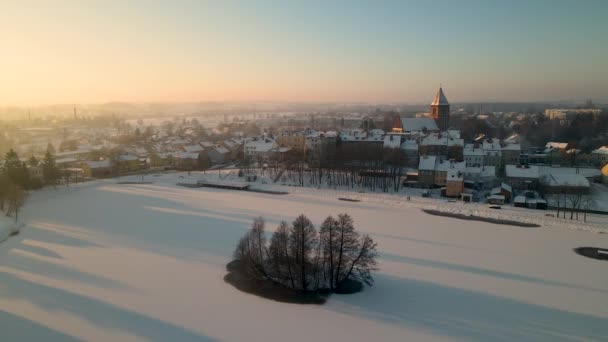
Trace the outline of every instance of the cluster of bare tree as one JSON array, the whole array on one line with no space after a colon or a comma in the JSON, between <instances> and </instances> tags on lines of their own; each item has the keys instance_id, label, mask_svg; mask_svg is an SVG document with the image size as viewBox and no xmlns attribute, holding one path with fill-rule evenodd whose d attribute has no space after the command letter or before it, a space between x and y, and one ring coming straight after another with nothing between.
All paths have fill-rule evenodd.
<instances>
[{"instance_id":1,"label":"cluster of bare tree","mask_svg":"<svg viewBox=\"0 0 608 342\"><path fill-rule=\"evenodd\" d=\"M379 190L385 192L395 192L400 190L402 177L404 173L405 168L391 164L379 160L375 161L358 162L349 164L335 163L328 165L312 165L308 164L303 161L298 161L290 163L278 164L269 170L271 173L271 177L277 181L287 182L301 186L310 186L319 187L324 186L331 187L348 187L352 189L356 189Z\"/></svg>"},{"instance_id":2,"label":"cluster of bare tree","mask_svg":"<svg viewBox=\"0 0 608 342\"><path fill-rule=\"evenodd\" d=\"M369 235L361 235L355 230L352 218L346 214L341 214L336 218L330 216L325 219L318 232L310 220L305 215L300 215L290 224L284 221L280 223L269 242L266 240L264 219L260 217L255 219L250 230L241 238L234 253L235 259L240 260L250 276L271 281L289 288L308 291L339 289L348 280L356 280L372 286L373 280L371 272L377 269L377 245Z\"/></svg>"},{"instance_id":3,"label":"cluster of bare tree","mask_svg":"<svg viewBox=\"0 0 608 342\"><path fill-rule=\"evenodd\" d=\"M562 217L565 219L568 215L570 220L579 220L579 213L582 213L583 221L586 222L587 216L587 212L591 210L595 207L595 203L591 196L579 194L555 194L552 199L552 204L557 211L557 217Z\"/></svg>"}]
</instances>

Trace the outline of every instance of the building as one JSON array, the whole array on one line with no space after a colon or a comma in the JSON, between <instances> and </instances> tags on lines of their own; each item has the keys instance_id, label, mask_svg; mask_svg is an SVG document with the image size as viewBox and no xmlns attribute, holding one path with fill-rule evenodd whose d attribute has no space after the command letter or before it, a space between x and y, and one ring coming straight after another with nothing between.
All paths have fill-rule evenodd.
<instances>
[{"instance_id":1,"label":"building","mask_svg":"<svg viewBox=\"0 0 608 342\"><path fill-rule=\"evenodd\" d=\"M464 180L463 175L464 175L462 171L458 169L451 169L447 171L446 188L446 197L460 197L464 190Z\"/></svg>"},{"instance_id":2,"label":"building","mask_svg":"<svg viewBox=\"0 0 608 342\"><path fill-rule=\"evenodd\" d=\"M532 165L521 165L506 165L505 170L507 179L507 183L514 189L523 190L533 190L538 188L539 184L539 170L538 166Z\"/></svg>"},{"instance_id":3,"label":"building","mask_svg":"<svg viewBox=\"0 0 608 342\"><path fill-rule=\"evenodd\" d=\"M464 175L463 172L466 166L465 162L456 162L452 160L447 160L439 158L435 162L434 177L434 185L439 186L446 186L449 172L453 172L454 170L459 171L458 178L463 178ZM456 195L459 196L460 192ZM459 180L463 182L463 179Z\"/></svg>"},{"instance_id":4,"label":"building","mask_svg":"<svg viewBox=\"0 0 608 342\"><path fill-rule=\"evenodd\" d=\"M435 167L436 161L439 157L426 155L420 157L418 169L419 169L418 178L418 182L422 185L428 187L432 187L435 182Z\"/></svg>"},{"instance_id":5,"label":"building","mask_svg":"<svg viewBox=\"0 0 608 342\"><path fill-rule=\"evenodd\" d=\"M591 152L593 162L597 165L601 167L608 164L608 146L603 146Z\"/></svg>"},{"instance_id":6,"label":"building","mask_svg":"<svg viewBox=\"0 0 608 342\"><path fill-rule=\"evenodd\" d=\"M419 155L433 155L442 156L459 161L463 160L463 155L464 139L456 138L445 132L441 133L431 133L423 137L419 145Z\"/></svg>"},{"instance_id":7,"label":"building","mask_svg":"<svg viewBox=\"0 0 608 342\"><path fill-rule=\"evenodd\" d=\"M473 144L466 144L463 150L463 158L466 163L466 167L482 167L484 164L484 154L483 150L477 142Z\"/></svg>"},{"instance_id":8,"label":"building","mask_svg":"<svg viewBox=\"0 0 608 342\"><path fill-rule=\"evenodd\" d=\"M501 145L502 165L512 164L515 165L520 163L521 151L521 144L512 142L511 143L503 141Z\"/></svg>"},{"instance_id":9,"label":"building","mask_svg":"<svg viewBox=\"0 0 608 342\"><path fill-rule=\"evenodd\" d=\"M582 174L554 174L550 173L542 176L541 179L541 185L545 194L566 194L585 195L590 193L590 183Z\"/></svg>"},{"instance_id":10,"label":"building","mask_svg":"<svg viewBox=\"0 0 608 342\"><path fill-rule=\"evenodd\" d=\"M258 162L265 162L270 160L272 156L270 155L272 154L271 150L279 146L272 138L266 137L258 137L246 142L244 145L244 155L247 160Z\"/></svg>"},{"instance_id":11,"label":"building","mask_svg":"<svg viewBox=\"0 0 608 342\"><path fill-rule=\"evenodd\" d=\"M500 186L496 187L491 190L491 196L495 196L496 201L498 201L502 200L502 203L493 203L496 204L502 204L510 202L513 196L513 190L511 186L503 182ZM490 201L490 197L488 197L488 202L491 203Z\"/></svg>"},{"instance_id":12,"label":"building","mask_svg":"<svg viewBox=\"0 0 608 342\"><path fill-rule=\"evenodd\" d=\"M439 130L438 126L434 119L430 117L426 117L406 118L396 117L393 123L392 133L404 133L409 135L410 137L419 134L431 132L438 132Z\"/></svg>"},{"instance_id":13,"label":"building","mask_svg":"<svg viewBox=\"0 0 608 342\"><path fill-rule=\"evenodd\" d=\"M223 164L229 161L230 159L230 150L223 146L217 146L207 151L207 154L209 158L210 163L213 165L219 164Z\"/></svg>"},{"instance_id":14,"label":"building","mask_svg":"<svg viewBox=\"0 0 608 342\"><path fill-rule=\"evenodd\" d=\"M102 161L89 161L82 163L81 169L83 170L83 177L104 178L111 177L113 172L112 164L111 164L110 160L104 160Z\"/></svg>"},{"instance_id":15,"label":"building","mask_svg":"<svg viewBox=\"0 0 608 342\"><path fill-rule=\"evenodd\" d=\"M448 129L449 127L450 105L441 87L440 87L435 97L430 106L430 115L437 123L439 130L444 131Z\"/></svg>"},{"instance_id":16,"label":"building","mask_svg":"<svg viewBox=\"0 0 608 342\"><path fill-rule=\"evenodd\" d=\"M285 131L278 135L276 140L277 144L281 147L286 147L290 148L294 151L299 152L303 154L305 150L306 142L306 133L303 131Z\"/></svg>"}]
</instances>

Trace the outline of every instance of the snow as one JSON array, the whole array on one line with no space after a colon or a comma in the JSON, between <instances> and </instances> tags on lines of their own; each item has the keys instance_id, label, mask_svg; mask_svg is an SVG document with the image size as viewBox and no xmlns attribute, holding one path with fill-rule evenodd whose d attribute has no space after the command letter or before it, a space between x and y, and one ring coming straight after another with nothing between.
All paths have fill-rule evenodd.
<instances>
[{"instance_id":1,"label":"snow","mask_svg":"<svg viewBox=\"0 0 608 342\"><path fill-rule=\"evenodd\" d=\"M20 231L21 225L20 223L15 223L13 219L9 217L6 217L1 215L3 213L0 213L0 244L1 243L10 237L10 235Z\"/></svg>"},{"instance_id":2,"label":"snow","mask_svg":"<svg viewBox=\"0 0 608 342\"><path fill-rule=\"evenodd\" d=\"M117 184L137 177L103 180L33 192L21 215L26 225L21 234L0 244L0 328L3 340L190 341L309 341L316 334L320 340L350 341L523 340L602 340L608 336L608 278L605 262L582 257L571 251L575 246L608 246L608 235L568 229L560 219L545 217L544 213L518 208L489 209L479 206L416 197L406 202L402 196L365 193L356 195L362 202L342 202L336 198L345 191L287 187L289 196L204 188L190 189L174 185L178 182L200 180L201 174L173 173L146 177L154 184ZM324 306L304 306L274 302L240 292L223 281L226 263L230 260L235 243L257 215L265 216L270 230L281 220L289 220L305 212L317 226L328 214L351 213L359 230L370 234L379 243L380 263L375 286L355 295L333 295ZM522 228L428 215L418 210L422 207L545 222L542 228Z\"/></svg>"}]
</instances>

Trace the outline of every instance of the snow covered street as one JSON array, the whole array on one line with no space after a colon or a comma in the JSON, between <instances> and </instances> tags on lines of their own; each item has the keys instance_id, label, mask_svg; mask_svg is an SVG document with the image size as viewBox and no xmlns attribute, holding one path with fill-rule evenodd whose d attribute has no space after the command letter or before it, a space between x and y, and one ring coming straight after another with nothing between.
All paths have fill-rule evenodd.
<instances>
[{"instance_id":1,"label":"snow covered street","mask_svg":"<svg viewBox=\"0 0 608 342\"><path fill-rule=\"evenodd\" d=\"M608 262L586 258L574 253L573 248L584 246L608 248L608 234L595 234L602 222L592 224L592 231L569 229L551 220L549 227L525 228L434 216L422 213L420 203L390 204L388 197L377 197L378 201L347 202L338 200L335 191L302 189L285 196L207 188L187 188L174 185L188 176L178 173L145 178L153 184L120 184L114 179L78 184L69 188L47 189L32 193L22 214L25 225L20 234L0 243L0 335L3 340L88 341L310 341L313 336L322 341L486 340L608 340ZM289 220L304 212L317 227L327 214L350 213L358 230L368 233L379 243L380 269L375 275L376 285L355 295L333 295L324 306L312 306L278 303L243 293L222 281L236 242L257 215L265 217L268 230L273 230L280 220ZM513 215L520 211L504 210L503 215Z\"/></svg>"}]
</instances>

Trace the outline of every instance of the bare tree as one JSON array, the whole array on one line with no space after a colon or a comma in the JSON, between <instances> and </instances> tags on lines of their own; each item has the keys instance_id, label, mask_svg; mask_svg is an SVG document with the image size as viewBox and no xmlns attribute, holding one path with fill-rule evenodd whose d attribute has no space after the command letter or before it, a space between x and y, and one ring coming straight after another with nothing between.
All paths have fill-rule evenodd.
<instances>
[{"instance_id":1,"label":"bare tree","mask_svg":"<svg viewBox=\"0 0 608 342\"><path fill-rule=\"evenodd\" d=\"M290 228L289 239L289 245L291 253L294 257L296 266L300 274L300 282L302 290L307 290L308 286L307 271L307 267L311 265L311 253L316 246L318 237L317 236L317 232L312 223L305 215L301 214L293 222Z\"/></svg>"},{"instance_id":2,"label":"bare tree","mask_svg":"<svg viewBox=\"0 0 608 342\"><path fill-rule=\"evenodd\" d=\"M26 191L21 187L12 183L8 185L6 192L6 197L8 205L7 216L10 216L14 214L15 222L17 222L20 210L25 203L27 196Z\"/></svg>"}]
</instances>

